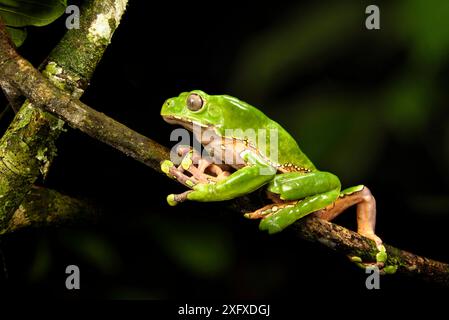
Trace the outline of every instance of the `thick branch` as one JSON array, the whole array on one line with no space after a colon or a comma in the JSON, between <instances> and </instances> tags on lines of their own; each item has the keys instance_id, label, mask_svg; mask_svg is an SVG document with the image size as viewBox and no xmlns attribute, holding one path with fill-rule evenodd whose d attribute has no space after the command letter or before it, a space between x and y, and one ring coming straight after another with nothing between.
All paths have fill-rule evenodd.
<instances>
[{"instance_id":1,"label":"thick branch","mask_svg":"<svg viewBox=\"0 0 449 320\"><path fill-rule=\"evenodd\" d=\"M155 169L159 169L159 159L166 155L167 150L163 147L157 145L150 139L129 129L120 123L91 108L69 94L61 90L45 77L26 60L17 54L13 48L9 47L6 31L2 37L0 33L0 79L12 83L36 106L38 106L56 115L70 125L101 141L150 166Z\"/></svg>"},{"instance_id":2,"label":"thick branch","mask_svg":"<svg viewBox=\"0 0 449 320\"><path fill-rule=\"evenodd\" d=\"M110 145L156 170L160 170L159 163L163 160L168 159L169 155L166 148L128 128L103 114L98 112L56 88L25 60L7 50L0 50L0 77L7 79L13 83L35 104L57 115L74 127ZM291 229L296 229L300 237L309 241L321 243L346 255L360 256L366 260L374 260L377 250L374 242L356 233L331 223L321 220L314 216L310 216L295 223ZM387 245L388 264L400 265L397 272L449 286L449 265L412 254ZM250 202L247 198L242 198L233 202L233 207L242 211Z\"/></svg>"},{"instance_id":3,"label":"thick branch","mask_svg":"<svg viewBox=\"0 0 449 320\"><path fill-rule=\"evenodd\" d=\"M9 103L9 107L10 105L12 109L16 114L18 112L23 102L22 96L20 92L13 86L11 85L6 81L0 81L0 85L3 91L3 92Z\"/></svg>"},{"instance_id":4,"label":"thick branch","mask_svg":"<svg viewBox=\"0 0 449 320\"><path fill-rule=\"evenodd\" d=\"M351 256L359 256L365 261L375 261L378 252L373 241L345 228L335 224L325 221L314 216L310 216L305 219L297 221L292 227L300 238L313 242L319 242L329 248L343 254ZM438 283L445 286L449 286L449 265L438 261L416 255L407 251L401 250L389 245L385 245L388 255L387 264L399 266L397 272L403 274L420 278L426 281Z\"/></svg>"},{"instance_id":5,"label":"thick branch","mask_svg":"<svg viewBox=\"0 0 449 320\"><path fill-rule=\"evenodd\" d=\"M88 203L59 193L59 192L49 189L37 187L33 187L29 194L27 194L23 202L15 212L9 221L8 226L4 229L0 230L0 234L11 232L27 227L39 227L54 226L72 224L78 224L88 220L90 222L95 220L99 214L99 211Z\"/></svg>"},{"instance_id":6,"label":"thick branch","mask_svg":"<svg viewBox=\"0 0 449 320\"><path fill-rule=\"evenodd\" d=\"M55 141L63 129L64 122L26 101L0 141L0 229L7 227L8 222L38 177L47 173L53 158L56 154ZM80 28L68 31L42 67L43 73L56 87L65 91L74 97L79 98L87 86L91 77L124 13L127 0L86 0L86 6L81 9ZM17 56L14 49L8 39L2 27L0 50L3 58L0 63L4 68ZM17 87L14 83L4 79L3 83ZM22 73L23 81L26 81L26 74Z\"/></svg>"}]
</instances>

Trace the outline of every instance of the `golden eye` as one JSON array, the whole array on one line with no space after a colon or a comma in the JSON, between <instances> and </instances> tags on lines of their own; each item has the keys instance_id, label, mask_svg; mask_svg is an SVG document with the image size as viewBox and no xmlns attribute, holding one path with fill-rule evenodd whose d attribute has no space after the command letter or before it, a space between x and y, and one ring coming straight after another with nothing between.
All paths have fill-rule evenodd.
<instances>
[{"instance_id":1,"label":"golden eye","mask_svg":"<svg viewBox=\"0 0 449 320\"><path fill-rule=\"evenodd\" d=\"M192 94L191 93L187 99L187 105L188 109L192 111L196 111L200 110L203 106L203 101L201 97L197 94L193 94L195 93Z\"/></svg>"}]
</instances>

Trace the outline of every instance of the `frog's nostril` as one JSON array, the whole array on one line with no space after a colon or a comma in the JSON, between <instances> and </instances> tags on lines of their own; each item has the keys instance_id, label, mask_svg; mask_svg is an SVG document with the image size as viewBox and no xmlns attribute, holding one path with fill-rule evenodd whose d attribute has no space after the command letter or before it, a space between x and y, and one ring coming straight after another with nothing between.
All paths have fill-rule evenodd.
<instances>
[{"instance_id":1,"label":"frog's nostril","mask_svg":"<svg viewBox=\"0 0 449 320\"><path fill-rule=\"evenodd\" d=\"M174 103L173 99L167 99L166 101L166 105L167 107L171 107L175 104Z\"/></svg>"}]
</instances>

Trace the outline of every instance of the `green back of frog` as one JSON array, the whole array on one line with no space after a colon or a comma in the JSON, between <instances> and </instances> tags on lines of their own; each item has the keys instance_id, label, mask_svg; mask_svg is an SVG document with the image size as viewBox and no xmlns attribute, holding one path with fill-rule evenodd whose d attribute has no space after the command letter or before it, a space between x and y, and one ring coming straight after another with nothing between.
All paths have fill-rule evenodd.
<instances>
[{"instance_id":1,"label":"green back of frog","mask_svg":"<svg viewBox=\"0 0 449 320\"><path fill-rule=\"evenodd\" d=\"M200 90L192 90L194 91L181 93L178 97L167 99L162 108L161 115L165 117L169 117L189 123L197 124L204 128L205 127L213 128L221 137L237 138L246 141L251 145L256 147L262 155L269 159L273 163L281 165L289 164L304 168L311 171L315 170L315 166L300 149L297 143L286 130L285 130L276 122L267 117L263 112L245 102L233 97L226 95L209 95ZM192 98L192 102L187 100Z\"/></svg>"},{"instance_id":2,"label":"green back of frog","mask_svg":"<svg viewBox=\"0 0 449 320\"><path fill-rule=\"evenodd\" d=\"M263 112L243 101L231 96L225 95L218 96L209 96L208 103L208 107L211 112L221 113L221 120L216 122L216 129L221 135L226 136L226 129L234 129L239 128L244 133L234 130L230 131L234 133L234 137L242 139L248 138L250 143L257 146L259 150L263 155L268 157L273 162L282 165L287 164L291 164L314 171L316 167L301 150L296 141L281 125L267 117ZM244 131L254 129L257 140L255 142L253 137L245 136ZM277 134L277 153L270 152L275 147L271 144L276 144L276 132ZM260 142L264 140L264 135L266 143L264 147ZM220 112L216 109L221 109Z\"/></svg>"}]
</instances>

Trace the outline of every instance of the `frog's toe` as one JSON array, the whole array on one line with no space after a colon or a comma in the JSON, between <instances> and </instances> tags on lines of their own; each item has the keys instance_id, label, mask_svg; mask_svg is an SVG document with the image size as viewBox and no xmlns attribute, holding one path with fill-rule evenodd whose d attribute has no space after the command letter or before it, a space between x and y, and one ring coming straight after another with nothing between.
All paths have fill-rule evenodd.
<instances>
[{"instance_id":1,"label":"frog's toe","mask_svg":"<svg viewBox=\"0 0 449 320\"><path fill-rule=\"evenodd\" d=\"M283 229L279 224L277 220L275 215L272 215L261 219L259 226L259 229L262 231L268 231L269 234L273 234L282 231Z\"/></svg>"},{"instance_id":2,"label":"frog's toe","mask_svg":"<svg viewBox=\"0 0 449 320\"><path fill-rule=\"evenodd\" d=\"M363 269L371 268L376 267L382 275L389 274L393 274L397 271L398 265L387 265L388 256L385 248L383 245L379 245L378 248L379 252L376 255L376 262L364 262L360 257L356 256L349 256L350 261L354 263L359 267Z\"/></svg>"},{"instance_id":3,"label":"frog's toe","mask_svg":"<svg viewBox=\"0 0 449 320\"><path fill-rule=\"evenodd\" d=\"M365 269L369 267L376 267L379 269L383 269L388 258L385 247L382 245L378 248L379 252L376 255L376 261L368 262L364 262L362 258L358 256L348 256L351 262L355 263L359 268Z\"/></svg>"},{"instance_id":4,"label":"frog's toe","mask_svg":"<svg viewBox=\"0 0 449 320\"><path fill-rule=\"evenodd\" d=\"M388 257L385 247L383 245L379 245L381 246L378 246L378 252L376 255L376 261L374 262L364 262L361 257L355 256L349 256L349 259L360 267L366 269L364 268L371 267L378 267L379 269L383 269L387 261Z\"/></svg>"},{"instance_id":5,"label":"frog's toe","mask_svg":"<svg viewBox=\"0 0 449 320\"><path fill-rule=\"evenodd\" d=\"M366 270L367 268L371 268L375 267L380 270L382 270L384 267L384 263L379 261L373 262L364 262L361 257L357 256L348 256L351 262L355 263L359 268Z\"/></svg>"},{"instance_id":6,"label":"frog's toe","mask_svg":"<svg viewBox=\"0 0 449 320\"><path fill-rule=\"evenodd\" d=\"M379 251L376 255L376 262L379 263L386 263L388 256L385 247L382 245L381 245L377 247Z\"/></svg>"},{"instance_id":7,"label":"frog's toe","mask_svg":"<svg viewBox=\"0 0 449 320\"><path fill-rule=\"evenodd\" d=\"M197 177L190 174L186 175L184 170L180 164L179 168L174 165L174 163L169 160L166 160L161 163L161 171L163 172L169 177L176 180L182 184L190 188L193 188L197 183L198 185L199 181ZM188 164L192 168L191 164ZM187 163L183 164L187 165Z\"/></svg>"},{"instance_id":8,"label":"frog's toe","mask_svg":"<svg viewBox=\"0 0 449 320\"><path fill-rule=\"evenodd\" d=\"M395 274L398 268L398 266L396 265L388 265L383 268L384 273L387 274Z\"/></svg>"},{"instance_id":9,"label":"frog's toe","mask_svg":"<svg viewBox=\"0 0 449 320\"><path fill-rule=\"evenodd\" d=\"M270 204L251 212L245 213L244 216L245 218L250 219L261 219L265 218L270 214L275 213L279 208L280 207L276 204Z\"/></svg>"},{"instance_id":10,"label":"frog's toe","mask_svg":"<svg viewBox=\"0 0 449 320\"><path fill-rule=\"evenodd\" d=\"M180 165L183 170L189 170L193 163L192 156L192 152L188 152L183 158Z\"/></svg>"},{"instance_id":11,"label":"frog's toe","mask_svg":"<svg viewBox=\"0 0 449 320\"><path fill-rule=\"evenodd\" d=\"M168 195L166 199L168 204L171 206L175 206L179 203L176 201L175 200L175 195L173 194L169 194L171 195Z\"/></svg>"},{"instance_id":12,"label":"frog's toe","mask_svg":"<svg viewBox=\"0 0 449 320\"><path fill-rule=\"evenodd\" d=\"M187 200L187 195L193 191L189 190L180 194L172 194L168 195L166 199L168 204L171 206L175 206L179 203L183 202Z\"/></svg>"},{"instance_id":13,"label":"frog's toe","mask_svg":"<svg viewBox=\"0 0 449 320\"><path fill-rule=\"evenodd\" d=\"M170 173L170 169L174 167L175 165L169 160L165 160L161 162L161 171L167 175L171 177Z\"/></svg>"},{"instance_id":14,"label":"frog's toe","mask_svg":"<svg viewBox=\"0 0 449 320\"><path fill-rule=\"evenodd\" d=\"M389 265L387 264L388 256L386 250L386 249L383 245L379 245L378 248L379 252L376 255L376 261L378 264L382 264L383 267L381 269L381 274L393 274L397 271L398 267L398 265L394 265L394 264Z\"/></svg>"}]
</instances>

